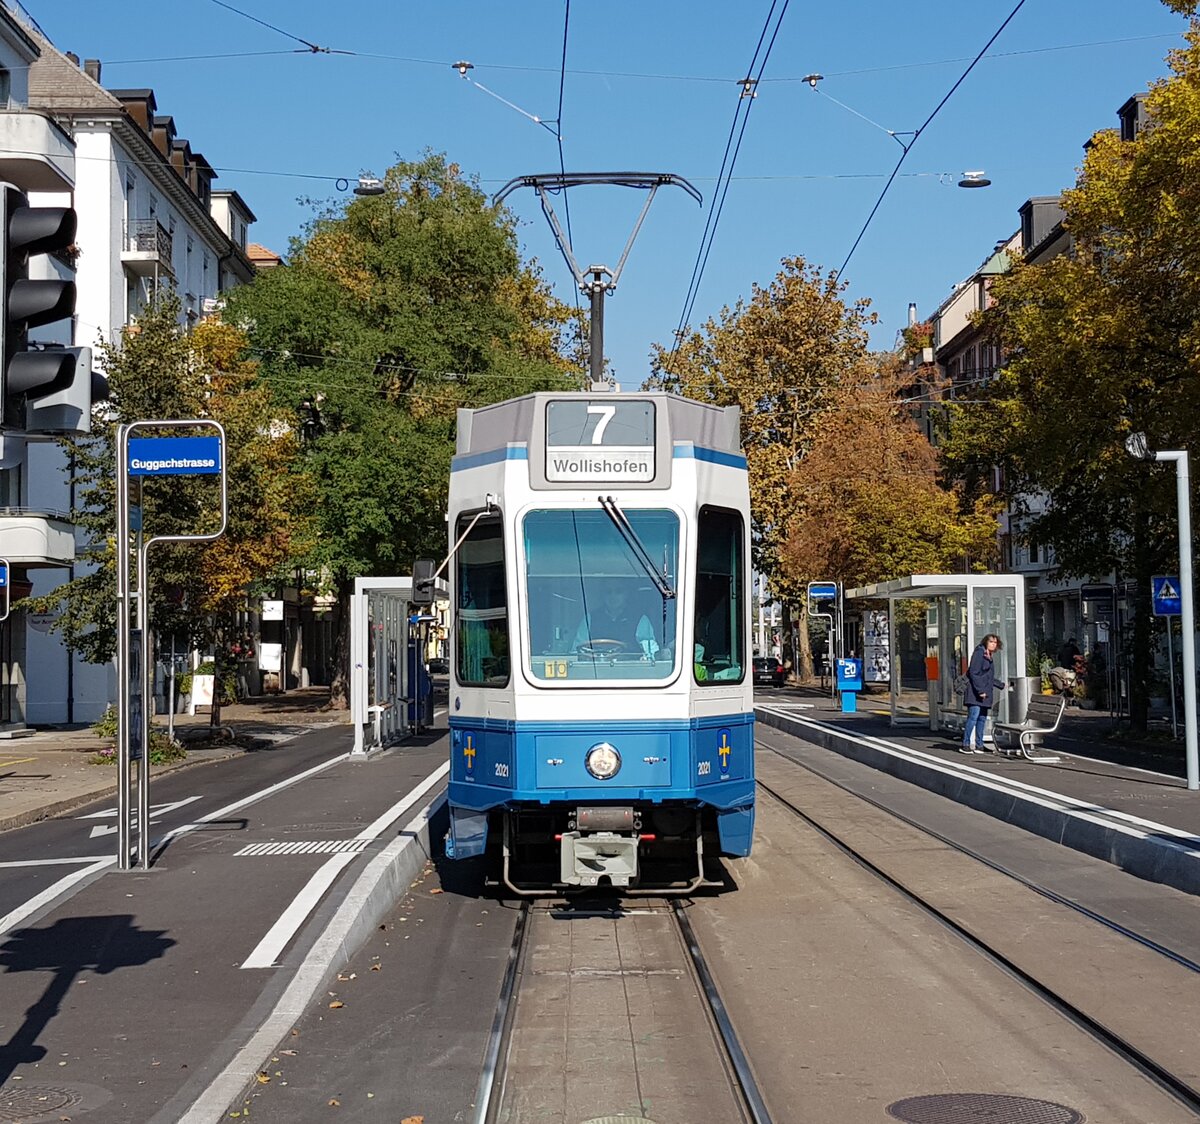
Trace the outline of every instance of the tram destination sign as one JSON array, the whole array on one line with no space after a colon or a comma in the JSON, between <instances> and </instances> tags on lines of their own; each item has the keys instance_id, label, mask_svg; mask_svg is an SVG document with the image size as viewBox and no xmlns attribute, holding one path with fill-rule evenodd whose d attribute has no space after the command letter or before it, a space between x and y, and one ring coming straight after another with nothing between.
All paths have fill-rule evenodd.
<instances>
[{"instance_id":1,"label":"tram destination sign","mask_svg":"<svg viewBox=\"0 0 1200 1124\"><path fill-rule=\"evenodd\" d=\"M655 404L647 401L573 399L548 402L546 419L546 480L554 482L649 482L655 478Z\"/></svg>"},{"instance_id":2,"label":"tram destination sign","mask_svg":"<svg viewBox=\"0 0 1200 1124\"><path fill-rule=\"evenodd\" d=\"M150 476L220 474L222 470L221 437L213 436L140 438L131 438L128 443L128 469L130 476Z\"/></svg>"}]
</instances>

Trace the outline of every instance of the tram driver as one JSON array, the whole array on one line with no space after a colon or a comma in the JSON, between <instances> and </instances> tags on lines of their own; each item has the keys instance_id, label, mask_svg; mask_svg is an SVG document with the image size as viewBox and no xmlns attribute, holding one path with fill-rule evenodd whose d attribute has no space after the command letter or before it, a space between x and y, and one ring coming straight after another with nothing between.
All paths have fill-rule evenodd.
<instances>
[{"instance_id":1,"label":"tram driver","mask_svg":"<svg viewBox=\"0 0 1200 1124\"><path fill-rule=\"evenodd\" d=\"M575 651L585 656L639 654L646 660L653 660L660 648L656 640L653 625L644 613L639 614L633 606L628 585L622 581L608 582L601 595L599 605L585 613L578 627L573 645Z\"/></svg>"}]
</instances>

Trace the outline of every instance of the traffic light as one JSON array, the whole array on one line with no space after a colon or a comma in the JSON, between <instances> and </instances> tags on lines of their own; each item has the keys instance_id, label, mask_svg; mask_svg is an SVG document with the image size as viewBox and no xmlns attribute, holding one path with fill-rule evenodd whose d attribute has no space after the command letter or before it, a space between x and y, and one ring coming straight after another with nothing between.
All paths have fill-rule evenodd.
<instances>
[{"instance_id":1,"label":"traffic light","mask_svg":"<svg viewBox=\"0 0 1200 1124\"><path fill-rule=\"evenodd\" d=\"M76 212L70 207L30 207L26 195L8 183L0 187L0 228L4 232L0 244L3 310L0 314L0 350L3 366L0 370L0 397L5 425L21 429L24 421L21 406L70 387L76 377L78 357L72 350L60 348L29 350L28 329L73 316L76 294L74 281L54 280L33 280L28 277L30 256L65 250L73 244L76 231Z\"/></svg>"},{"instance_id":2,"label":"traffic light","mask_svg":"<svg viewBox=\"0 0 1200 1124\"><path fill-rule=\"evenodd\" d=\"M108 380L101 374L92 370L92 349L88 347L57 349L73 358L74 365L70 381L63 389L42 393L26 401L24 429L29 433L48 434L83 434L91 432L91 415L93 403L107 400L109 396Z\"/></svg>"}]
</instances>

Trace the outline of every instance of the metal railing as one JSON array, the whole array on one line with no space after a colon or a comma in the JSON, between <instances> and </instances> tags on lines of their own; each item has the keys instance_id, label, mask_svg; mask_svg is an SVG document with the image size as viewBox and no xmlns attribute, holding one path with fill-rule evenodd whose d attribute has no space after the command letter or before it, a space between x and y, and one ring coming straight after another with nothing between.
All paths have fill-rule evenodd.
<instances>
[{"instance_id":1,"label":"metal railing","mask_svg":"<svg viewBox=\"0 0 1200 1124\"><path fill-rule=\"evenodd\" d=\"M125 225L125 248L129 251L154 253L161 260L169 264L172 254L172 235L154 219L128 221Z\"/></svg>"}]
</instances>

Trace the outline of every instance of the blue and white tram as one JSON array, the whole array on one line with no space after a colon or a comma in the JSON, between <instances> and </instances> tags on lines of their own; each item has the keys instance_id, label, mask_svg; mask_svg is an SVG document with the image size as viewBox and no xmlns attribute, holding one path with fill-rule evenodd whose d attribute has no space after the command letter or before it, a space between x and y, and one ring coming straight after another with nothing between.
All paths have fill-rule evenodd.
<instances>
[{"instance_id":1,"label":"blue and white tram","mask_svg":"<svg viewBox=\"0 0 1200 1124\"><path fill-rule=\"evenodd\" d=\"M736 408L719 408L660 393L538 393L477 410L460 410L449 494L452 626L450 822L446 854L458 859L490 852L502 861L504 882L518 894L600 886L691 889L704 882L704 855L749 855L755 814L749 578L749 489Z\"/></svg>"}]
</instances>

